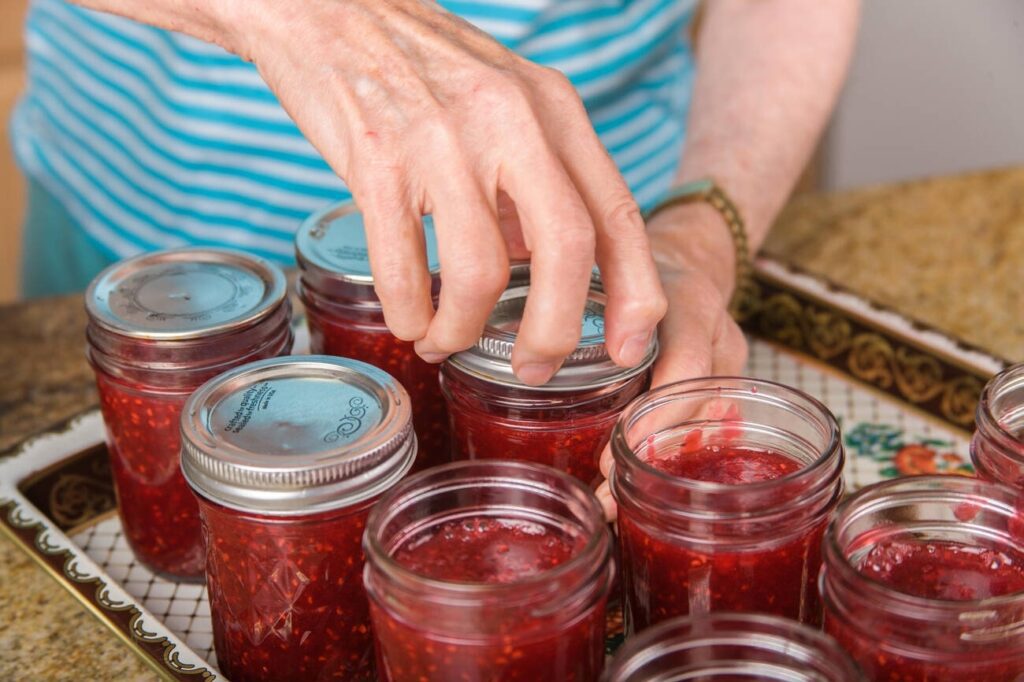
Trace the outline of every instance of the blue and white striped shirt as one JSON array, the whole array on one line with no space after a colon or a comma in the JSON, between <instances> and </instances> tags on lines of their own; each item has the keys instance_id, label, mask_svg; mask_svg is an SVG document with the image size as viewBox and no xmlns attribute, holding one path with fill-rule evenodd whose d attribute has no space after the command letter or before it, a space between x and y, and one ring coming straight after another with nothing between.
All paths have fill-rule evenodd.
<instances>
[{"instance_id":1,"label":"blue and white striped shirt","mask_svg":"<svg viewBox=\"0 0 1024 682\"><path fill-rule=\"evenodd\" d=\"M348 196L343 184L296 128L251 64L201 41L71 5L63 0L32 0L27 25L29 88L15 112L12 131L17 157L26 173L60 199L76 222L100 248L114 257L183 244L235 246L284 263L292 262L292 235L302 219L325 204ZM564 72L579 91L599 135L642 205L651 205L670 184L680 155L693 70L686 29L696 0L446 0L440 4L461 15L525 57Z\"/></svg>"}]
</instances>

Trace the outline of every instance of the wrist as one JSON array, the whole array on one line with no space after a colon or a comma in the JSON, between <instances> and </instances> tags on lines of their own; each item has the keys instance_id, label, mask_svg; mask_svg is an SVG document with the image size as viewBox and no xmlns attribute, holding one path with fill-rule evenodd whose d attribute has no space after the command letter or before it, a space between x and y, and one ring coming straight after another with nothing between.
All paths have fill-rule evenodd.
<instances>
[{"instance_id":1,"label":"wrist","mask_svg":"<svg viewBox=\"0 0 1024 682\"><path fill-rule=\"evenodd\" d=\"M696 269L704 272L728 301L736 285L736 248L728 226L720 213L707 203L698 202L666 208L652 219L648 226L648 233L655 259L659 267L670 268Z\"/></svg>"}]
</instances>

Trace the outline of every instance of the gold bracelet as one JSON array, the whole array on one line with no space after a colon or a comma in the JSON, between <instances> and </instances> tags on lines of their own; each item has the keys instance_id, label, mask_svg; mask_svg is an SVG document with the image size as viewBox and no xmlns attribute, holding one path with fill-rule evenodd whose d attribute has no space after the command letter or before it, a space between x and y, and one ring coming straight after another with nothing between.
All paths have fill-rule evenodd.
<instances>
[{"instance_id":1,"label":"gold bracelet","mask_svg":"<svg viewBox=\"0 0 1024 682\"><path fill-rule=\"evenodd\" d=\"M721 215L727 225L734 244L736 267L736 281L734 291L729 304L729 311L738 320L746 319L757 299L757 289L754 279L747 234L744 221L736 206L722 188L709 178L682 184L672 188L662 200L644 215L644 220L648 221L659 213L671 207L702 202L707 203Z\"/></svg>"}]
</instances>

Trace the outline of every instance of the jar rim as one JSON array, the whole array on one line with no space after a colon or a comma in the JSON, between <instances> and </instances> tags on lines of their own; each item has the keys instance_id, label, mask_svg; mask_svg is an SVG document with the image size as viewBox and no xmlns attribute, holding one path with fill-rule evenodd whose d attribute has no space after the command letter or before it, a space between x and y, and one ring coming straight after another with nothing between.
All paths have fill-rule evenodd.
<instances>
[{"instance_id":1,"label":"jar rim","mask_svg":"<svg viewBox=\"0 0 1024 682\"><path fill-rule=\"evenodd\" d=\"M713 376L684 380L664 385L640 396L623 410L613 429L610 440L614 461L610 479L618 461L628 462L630 466L638 466L643 473L678 489L707 494L757 494L806 479L813 479L828 463L833 453L842 449L839 425L831 411L821 402L803 391L774 381L737 376ZM627 439L628 426L644 415L639 411L646 407L656 408L661 404L657 401L676 395L691 396L703 392L720 397L739 391L750 394L752 387L764 398L763 387L782 392L803 401L817 412L829 429L828 442L815 459L807 465L777 478L740 485L690 479L664 472L640 458ZM723 393L723 386L729 382L734 386Z\"/></svg>"},{"instance_id":2,"label":"jar rim","mask_svg":"<svg viewBox=\"0 0 1024 682\"><path fill-rule=\"evenodd\" d=\"M551 583L570 574L610 553L610 545L602 507L593 492L572 476L549 466L531 462L492 459L460 461L430 468L406 478L380 498L368 515L363 543L368 567L372 566L405 583L463 598L485 595L512 595ZM443 580L422 575L404 566L389 553L379 537L391 515L421 499L426 494L420 490L432 481L456 488L485 481L508 483L530 483L529 474L551 476L562 485L567 497L575 496L575 503L583 505L588 516L597 520L597 531L589 533L585 544L576 554L557 566L509 583L485 583ZM499 474L485 475L488 469L502 470ZM467 473L460 484L459 473ZM468 476L475 471L482 472L475 477ZM541 489L538 483L529 487Z\"/></svg>"},{"instance_id":3,"label":"jar rim","mask_svg":"<svg viewBox=\"0 0 1024 682\"><path fill-rule=\"evenodd\" d=\"M1024 606L1024 591L974 600L947 600L917 596L897 589L860 571L853 565L839 541L840 525L854 520L852 514L863 504L865 513L883 506L886 496L905 495L916 492L923 493L945 494L950 497L964 497L960 504L994 505L998 503L1003 510L1017 516L1017 510L1007 502L1005 496L1020 501L1021 497L1015 489L1003 484L965 476L933 474L904 477L879 482L868 486L847 497L839 506L824 535L823 582L828 572L838 571L843 579L856 581L859 588L881 595L880 603L895 604L890 609L915 609L920 612L958 612L989 609L1015 605ZM976 488L987 488L985 495L978 493ZM995 493L1005 497L997 502Z\"/></svg>"},{"instance_id":4,"label":"jar rim","mask_svg":"<svg viewBox=\"0 0 1024 682\"><path fill-rule=\"evenodd\" d=\"M997 394L1008 389L1019 389L1024 393L1024 363L1007 367L991 378L986 384L979 399L977 411L979 426L983 425L994 430L997 435L997 439L1010 443L1023 443L1022 438L1009 432L992 411L992 402ZM1013 449L1001 454L1024 464L1024 452L1019 453Z\"/></svg>"},{"instance_id":5,"label":"jar rim","mask_svg":"<svg viewBox=\"0 0 1024 682\"><path fill-rule=\"evenodd\" d=\"M844 669L835 671L842 673L843 680L863 680L863 674L848 653L832 638L825 633L794 620L770 614L739 612L713 612L704 614L677 617L655 624L627 640L607 668L605 680L614 681L613 675L632 675L641 672L644 665L654 659L683 650L724 643L759 650L769 650L767 637L778 636L784 648L771 648L772 651L795 659L795 651L789 646L795 642L809 652L823 653L823 663L842 665ZM701 640L714 635L731 639L706 643ZM692 643L697 646L685 647L681 645L696 637L701 637ZM649 657L640 659L647 652Z\"/></svg>"}]
</instances>

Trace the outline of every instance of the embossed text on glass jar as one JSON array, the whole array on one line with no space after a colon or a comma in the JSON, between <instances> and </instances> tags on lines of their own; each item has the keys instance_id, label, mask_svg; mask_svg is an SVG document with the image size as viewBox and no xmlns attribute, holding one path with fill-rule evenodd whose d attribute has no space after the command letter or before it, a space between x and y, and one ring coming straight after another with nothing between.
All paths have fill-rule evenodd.
<instances>
[{"instance_id":1,"label":"embossed text on glass jar","mask_svg":"<svg viewBox=\"0 0 1024 682\"><path fill-rule=\"evenodd\" d=\"M879 483L864 489L844 502L825 536L825 567L821 579L825 608L825 629L850 653L871 680L913 682L948 680L959 682L1017 682L1024 673L1024 523L1021 493L1007 486L960 476L920 476Z\"/></svg>"},{"instance_id":2,"label":"embossed text on glass jar","mask_svg":"<svg viewBox=\"0 0 1024 682\"><path fill-rule=\"evenodd\" d=\"M419 453L416 470L450 461L448 434L448 419L438 380L438 365L427 363L416 354L412 342L398 339L387 328L380 302L375 293L362 217L352 202L341 202L313 214L299 229L296 239L296 256L302 272L298 290L306 309L312 352L349 357L377 366L394 376L410 394ZM423 220L425 244L435 299L440 287L439 267L432 219L427 215Z\"/></svg>"},{"instance_id":3,"label":"embossed text on glass jar","mask_svg":"<svg viewBox=\"0 0 1024 682\"><path fill-rule=\"evenodd\" d=\"M546 385L538 387L525 386L516 379L510 364L518 326L524 312L528 286L507 289L492 313L483 336L475 347L452 356L443 364L441 383L451 416L453 451L456 459L502 458L537 462L558 468L593 486L601 480L598 462L619 412L649 385L649 369L658 349L652 338L646 359L636 367L622 368L611 362L604 344L604 294L592 290L585 311L580 344Z\"/></svg>"},{"instance_id":4,"label":"embossed text on glass jar","mask_svg":"<svg viewBox=\"0 0 1024 682\"><path fill-rule=\"evenodd\" d=\"M984 389L976 412L976 429L971 444L971 458L978 475L993 481L1006 483L1024 490L1024 363L1005 370L990 380Z\"/></svg>"},{"instance_id":5,"label":"embossed text on glass jar","mask_svg":"<svg viewBox=\"0 0 1024 682\"><path fill-rule=\"evenodd\" d=\"M823 531L842 494L843 452L837 423L829 411L815 399L781 384L742 378L714 377L680 382L651 391L632 403L622 414L611 439L614 463L610 477L612 494L617 502L627 629L634 632L674 616L722 611L769 612L813 624L820 623L821 609L815 582L821 564L820 547Z\"/></svg>"},{"instance_id":6,"label":"embossed text on glass jar","mask_svg":"<svg viewBox=\"0 0 1024 682\"><path fill-rule=\"evenodd\" d=\"M587 487L560 471L532 463L489 460L456 463L417 474L389 492L370 513L365 540L367 559L365 580L370 600L382 679L388 682L470 680L528 680L532 682L594 681L599 675L604 656L605 605L611 580L611 540L599 503Z\"/></svg>"},{"instance_id":7,"label":"embossed text on glass jar","mask_svg":"<svg viewBox=\"0 0 1024 682\"><path fill-rule=\"evenodd\" d=\"M416 455L408 395L391 376L363 362L325 356L306 356L252 363L205 383L190 399L182 416L182 470L199 497L206 547L207 580L218 665L232 682L311 682L324 679L371 680L373 661L368 606L363 586L361 537L370 505L408 472Z\"/></svg>"},{"instance_id":8,"label":"embossed text on glass jar","mask_svg":"<svg viewBox=\"0 0 1024 682\"><path fill-rule=\"evenodd\" d=\"M198 507L179 470L179 419L184 402L194 389L223 370L251 361L285 354L291 351L290 307L285 296L285 277L277 268L261 259L224 250L189 248L151 253L115 264L100 274L86 292L88 356L96 376L123 532L137 559L155 572L181 579L201 579L203 562Z\"/></svg>"},{"instance_id":9,"label":"embossed text on glass jar","mask_svg":"<svg viewBox=\"0 0 1024 682\"><path fill-rule=\"evenodd\" d=\"M760 614L717 613L671 619L650 628L629 640L619 649L606 671L603 682L648 682L652 680L679 682L691 680L705 682L733 682L737 680L757 680L763 682L863 682L864 677L856 665L834 640L817 630L788 619Z\"/></svg>"}]
</instances>

